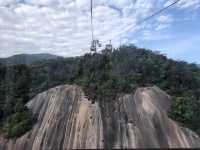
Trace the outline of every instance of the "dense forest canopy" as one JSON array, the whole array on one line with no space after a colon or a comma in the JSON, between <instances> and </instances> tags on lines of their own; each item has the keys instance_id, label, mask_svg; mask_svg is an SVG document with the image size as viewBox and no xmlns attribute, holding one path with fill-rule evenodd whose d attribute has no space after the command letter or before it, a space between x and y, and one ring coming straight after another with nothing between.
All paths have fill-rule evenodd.
<instances>
[{"instance_id":1,"label":"dense forest canopy","mask_svg":"<svg viewBox=\"0 0 200 150\"><path fill-rule=\"evenodd\" d=\"M30 97L29 96L29 92L31 85L31 79L30 68L25 65L20 65L9 67L4 66L0 65L0 133L2 133L7 137L13 137L18 136L24 133L32 127L33 119L31 113L26 107L25 104L29 101Z\"/></svg>"},{"instance_id":2,"label":"dense forest canopy","mask_svg":"<svg viewBox=\"0 0 200 150\"><path fill-rule=\"evenodd\" d=\"M101 108L107 103L111 103L121 94L133 92L137 87L157 85L172 96L172 104L169 113L172 118L190 128L194 130L200 134L200 69L194 64L190 64L180 61L179 62L169 59L165 55L157 54L152 51L138 48L134 46L122 46L111 53L101 54L85 54L84 56L71 58L62 58L55 60L47 60L34 63L28 66L23 65L11 66L7 67L0 65L0 118L2 123L0 125L1 131L10 137L21 135L27 130L31 128L33 121L31 114L25 106L26 102L37 94L57 85L64 84L77 84L83 87L84 90L90 99L94 101L99 101ZM23 128L23 132L18 133L17 130ZM12 104L14 107L7 106Z\"/></svg>"}]
</instances>

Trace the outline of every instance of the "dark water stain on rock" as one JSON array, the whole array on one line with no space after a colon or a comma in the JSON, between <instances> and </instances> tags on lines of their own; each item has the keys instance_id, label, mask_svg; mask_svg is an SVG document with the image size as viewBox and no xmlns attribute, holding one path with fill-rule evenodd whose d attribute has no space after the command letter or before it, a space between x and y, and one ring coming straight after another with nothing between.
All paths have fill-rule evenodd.
<instances>
[{"instance_id":1,"label":"dark water stain on rock","mask_svg":"<svg viewBox=\"0 0 200 150\"><path fill-rule=\"evenodd\" d=\"M192 131L179 125L167 116L170 100L171 97L157 87L141 88L137 89L135 93L123 95L114 100L97 102L91 103L85 96L80 87L73 85L63 85L49 90L38 95L30 101L27 105L38 119L32 130L21 137L11 140L6 139L0 136L0 150L58 150L75 149L79 148L84 149L109 148L107 149L116 148L200 148L200 137Z\"/></svg>"}]
</instances>

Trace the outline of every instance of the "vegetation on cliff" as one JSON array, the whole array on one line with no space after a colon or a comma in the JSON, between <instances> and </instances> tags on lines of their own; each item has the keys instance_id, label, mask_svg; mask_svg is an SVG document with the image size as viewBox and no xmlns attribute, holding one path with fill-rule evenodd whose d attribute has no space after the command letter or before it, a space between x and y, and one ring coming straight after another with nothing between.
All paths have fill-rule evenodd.
<instances>
[{"instance_id":1,"label":"vegetation on cliff","mask_svg":"<svg viewBox=\"0 0 200 150\"><path fill-rule=\"evenodd\" d=\"M7 137L15 137L20 135L24 133L32 127L32 121L33 119L31 113L26 107L25 105L28 101L30 99L29 96L29 91L31 84L31 80L30 69L25 65L17 65L19 66L14 66L10 67L0 66L0 131Z\"/></svg>"},{"instance_id":2,"label":"vegetation on cliff","mask_svg":"<svg viewBox=\"0 0 200 150\"><path fill-rule=\"evenodd\" d=\"M29 97L32 97L41 92L57 85L64 84L76 84L81 85L89 98L95 101L99 101L103 109L104 109L103 105L112 103L118 95L132 92L138 87L156 85L158 86L170 94L173 98L171 108L169 113L173 119L183 123L188 127L200 133L200 77L200 69L195 64L191 64L181 61L176 61L169 59L165 56L151 51L150 50L140 49L134 46L123 46L122 48L116 49L110 54L87 54L80 57L42 61L34 63L28 66L24 66L23 70L28 70L28 75L22 75L22 73L14 78L7 75L8 74L14 75L13 68L19 68L23 66L10 66L6 68L6 76L7 80L5 80L5 75L2 74L3 66L1 67L0 88L1 92L0 103L1 119L5 120L9 120L10 117L16 117L18 112L13 110L11 114L4 114L9 108L6 103L11 99L15 107L20 101L20 105L23 105L22 114L27 111L24 105L27 101ZM17 130L21 128L18 121L12 123L8 121L2 121L6 122L1 125L2 129ZM28 127L22 128L26 130L30 128L32 118L28 115L29 113L25 113L26 114L21 120L25 119L28 123L23 123ZM16 91L18 96L13 96L10 99L11 94L7 89L18 86L23 87L20 91L16 89L11 91ZM7 133L8 133L8 130L2 130Z\"/></svg>"}]
</instances>

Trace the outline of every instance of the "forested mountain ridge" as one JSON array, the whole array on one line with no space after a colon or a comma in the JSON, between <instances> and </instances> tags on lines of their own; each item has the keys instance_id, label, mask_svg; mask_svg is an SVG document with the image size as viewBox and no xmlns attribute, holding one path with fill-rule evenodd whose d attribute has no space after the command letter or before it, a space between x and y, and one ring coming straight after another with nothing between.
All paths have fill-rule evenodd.
<instances>
[{"instance_id":1,"label":"forested mountain ridge","mask_svg":"<svg viewBox=\"0 0 200 150\"><path fill-rule=\"evenodd\" d=\"M156 54L152 51L138 48L134 46L124 46L116 50L109 54L85 54L84 56L71 58L64 58L53 60L47 60L33 63L29 66L23 65L13 66L7 67L1 66L1 88L2 96L0 100L2 106L7 106L6 101L11 101L14 106L18 107L21 105L16 105L16 97L19 103L25 105L29 96L29 99L35 96L35 95L52 87L63 84L76 84L81 86L89 98L94 101L98 101L102 110L106 109L109 105L110 110L114 109L112 105L113 101L123 94L132 92L139 87L156 85L172 96L172 103L169 113L172 118L199 133L200 121L200 74L200 69L194 64L189 64L185 62L180 62L169 59L165 55ZM20 124L23 119L22 117L13 123L9 123L9 121L2 121L7 123L2 125L6 130L4 131L12 131L11 129L16 129L20 127ZM17 118L16 113L19 110L8 110L6 109L1 111L3 115L2 120L7 120L6 118L11 115ZM12 87L16 87L17 89L23 88L17 92L12 93L13 89ZM25 126L33 123L28 119L23 125ZM12 98L7 97L9 92L13 94ZM9 136L16 136L19 134L15 132ZM25 112L27 111L24 107L21 112ZM15 83L16 79L20 79L19 82ZM27 93L27 89L29 94L19 94L22 93ZM26 72L20 71L18 70L26 70ZM11 112L6 115L6 111ZM23 86L26 82L27 86Z\"/></svg>"},{"instance_id":2,"label":"forested mountain ridge","mask_svg":"<svg viewBox=\"0 0 200 150\"><path fill-rule=\"evenodd\" d=\"M6 58L0 58L0 63L8 65L14 65L23 64L27 64L27 65L37 61L39 61L53 59L61 58L62 57L46 53L43 53L39 54L22 54L16 55Z\"/></svg>"}]
</instances>

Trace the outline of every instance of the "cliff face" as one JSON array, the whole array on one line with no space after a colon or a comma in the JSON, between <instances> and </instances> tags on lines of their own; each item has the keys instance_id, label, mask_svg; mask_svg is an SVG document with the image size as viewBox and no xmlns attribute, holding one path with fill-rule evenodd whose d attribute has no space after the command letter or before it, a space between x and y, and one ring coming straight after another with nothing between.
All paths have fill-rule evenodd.
<instances>
[{"instance_id":1,"label":"cliff face","mask_svg":"<svg viewBox=\"0 0 200 150\"><path fill-rule=\"evenodd\" d=\"M84 95L81 89L77 86L64 85L49 90L38 95L27 104L27 105L38 119L32 130L20 138L13 140L7 140L0 136L0 150L62 150L74 148L161 148L180 148L191 147L195 148L200 147L200 138L195 133L188 129L181 127L167 116L167 111L169 107L169 103L170 97L165 93L156 87L138 89L134 94L128 94L123 96L111 103L105 102L91 104Z\"/></svg>"}]
</instances>

